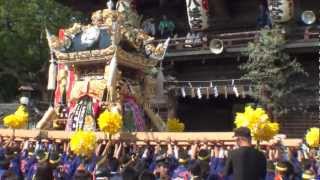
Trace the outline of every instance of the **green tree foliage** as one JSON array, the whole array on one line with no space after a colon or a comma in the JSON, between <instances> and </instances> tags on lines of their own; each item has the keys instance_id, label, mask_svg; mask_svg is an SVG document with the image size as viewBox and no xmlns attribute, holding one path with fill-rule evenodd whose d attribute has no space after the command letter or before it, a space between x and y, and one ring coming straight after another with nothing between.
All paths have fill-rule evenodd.
<instances>
[{"instance_id":1,"label":"green tree foliage","mask_svg":"<svg viewBox=\"0 0 320 180\"><path fill-rule=\"evenodd\" d=\"M249 79L252 81L253 96L259 101L260 105L267 109L269 114L275 118L277 118L285 113L286 101L295 90L300 89L304 87L304 83L295 79L302 75L307 75L300 64L294 59L289 56L284 50L284 46L286 42L284 35L278 27L271 29L262 29L255 42L249 43L245 55L249 58L246 62L240 65L240 69L244 71L245 73L242 78Z\"/></svg>"},{"instance_id":2,"label":"green tree foliage","mask_svg":"<svg viewBox=\"0 0 320 180\"><path fill-rule=\"evenodd\" d=\"M10 87L10 89L5 88L0 91L0 101L6 100L7 101L12 100L16 95L16 91L19 85L29 83L36 83L41 86L45 86L46 84L47 71L49 52L44 29L47 27L51 33L57 33L58 29L62 27L67 27L71 25L72 21L76 20L80 21L83 17L81 13L72 11L70 8L65 7L53 0L0 0L0 79L1 87ZM13 81L8 81L8 75ZM43 91L46 88L40 87Z\"/></svg>"}]
</instances>

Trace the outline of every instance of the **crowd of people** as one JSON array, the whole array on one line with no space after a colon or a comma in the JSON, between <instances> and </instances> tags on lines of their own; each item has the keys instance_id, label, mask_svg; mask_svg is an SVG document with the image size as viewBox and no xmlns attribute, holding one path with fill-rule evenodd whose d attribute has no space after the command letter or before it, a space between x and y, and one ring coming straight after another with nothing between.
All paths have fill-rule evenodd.
<instances>
[{"instance_id":1,"label":"crowd of people","mask_svg":"<svg viewBox=\"0 0 320 180\"><path fill-rule=\"evenodd\" d=\"M174 38L178 38L178 34L175 34L176 25L173 21L169 19L166 15L162 15L162 17L157 26L157 24L154 18L150 17L151 18L146 18L141 25L144 31L145 32L149 35L155 37L160 37L161 39L165 39L170 37L176 39ZM191 31L190 33L189 31L185 37L184 46L186 48L196 47L200 47L207 43L208 41L207 36L202 32L197 32ZM176 40L176 45L179 44L178 40L177 42Z\"/></svg>"},{"instance_id":2,"label":"crowd of people","mask_svg":"<svg viewBox=\"0 0 320 180\"><path fill-rule=\"evenodd\" d=\"M162 17L157 26L154 18L148 18L143 21L142 26L143 30L148 34L155 37L159 35L161 37L159 38L165 39L169 37L173 37L175 29L175 23L171 20L165 15L162 15Z\"/></svg>"},{"instance_id":3,"label":"crowd of people","mask_svg":"<svg viewBox=\"0 0 320 180\"><path fill-rule=\"evenodd\" d=\"M16 141L14 138L5 139L1 138L0 155L0 180L16 180L20 179L31 180L48 180L52 179L61 180L67 180L71 179L78 180L106 179L115 180L151 180L160 179L167 180L169 179L194 180L279 180L320 179L320 154L319 149L309 149L304 143L299 147L284 147L279 139L268 146L252 147L250 132L247 128L240 128L235 131L235 145L226 145L222 142L208 142L204 140L201 142L195 142L183 145L179 145L173 139L166 142L147 142L141 145L134 142L110 140L99 140L95 150L90 157L81 157L77 156L70 150L69 142L63 140L57 141L43 140L44 139Z\"/></svg>"}]
</instances>

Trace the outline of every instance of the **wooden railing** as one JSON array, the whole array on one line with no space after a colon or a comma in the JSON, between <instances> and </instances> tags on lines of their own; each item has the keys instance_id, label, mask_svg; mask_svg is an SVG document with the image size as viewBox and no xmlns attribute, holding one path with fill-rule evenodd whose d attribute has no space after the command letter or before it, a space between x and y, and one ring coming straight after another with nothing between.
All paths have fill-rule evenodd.
<instances>
[{"instance_id":1,"label":"wooden railing","mask_svg":"<svg viewBox=\"0 0 320 180\"><path fill-rule=\"evenodd\" d=\"M186 37L172 38L170 42L169 46L172 47L169 51L174 51L185 50L196 49L203 48L201 49L207 48L211 39L219 39L223 41L224 45L224 47L234 47L243 46L250 42L254 40L259 32L260 31L249 31L245 32L229 33L215 34L211 35L209 34L204 36L209 40L205 41L202 41L201 44L194 47L187 47L185 46L190 44L185 42L188 40L191 40ZM291 34L287 34L288 37L294 37L303 40L318 39L320 34L320 30L318 29L304 28L298 28L300 29L295 29ZM166 41L164 40L166 39L159 39L152 41L156 43L157 43Z\"/></svg>"}]
</instances>

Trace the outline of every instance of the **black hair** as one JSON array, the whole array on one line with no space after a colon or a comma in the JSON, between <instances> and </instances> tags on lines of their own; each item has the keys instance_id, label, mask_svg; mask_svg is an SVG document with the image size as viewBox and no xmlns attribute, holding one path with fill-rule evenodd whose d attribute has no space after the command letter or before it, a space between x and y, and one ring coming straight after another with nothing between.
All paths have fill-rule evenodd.
<instances>
[{"instance_id":1,"label":"black hair","mask_svg":"<svg viewBox=\"0 0 320 180\"><path fill-rule=\"evenodd\" d=\"M134 168L130 167L126 167L126 169L125 167L121 173L121 175L122 179L127 180L136 180L138 179L137 174L137 173Z\"/></svg>"},{"instance_id":2,"label":"black hair","mask_svg":"<svg viewBox=\"0 0 320 180\"><path fill-rule=\"evenodd\" d=\"M201 176L201 167L199 162L195 162L197 163L192 163L194 164L190 165L189 169L190 173L194 176Z\"/></svg>"},{"instance_id":3,"label":"black hair","mask_svg":"<svg viewBox=\"0 0 320 180\"><path fill-rule=\"evenodd\" d=\"M179 158L185 161L186 162L181 162L179 161L180 164L186 164L189 158L189 155L187 151L183 149L182 149L180 150L179 151Z\"/></svg>"},{"instance_id":4,"label":"black hair","mask_svg":"<svg viewBox=\"0 0 320 180\"><path fill-rule=\"evenodd\" d=\"M74 175L73 178L73 180L92 180L93 178L92 176L88 171L84 170L77 170Z\"/></svg>"},{"instance_id":5,"label":"black hair","mask_svg":"<svg viewBox=\"0 0 320 180\"><path fill-rule=\"evenodd\" d=\"M209 162L210 160L209 155L210 155L209 151L205 149L201 149L200 151L199 149L198 157L200 158L204 158L204 159L200 161L205 161Z\"/></svg>"},{"instance_id":6,"label":"black hair","mask_svg":"<svg viewBox=\"0 0 320 180\"><path fill-rule=\"evenodd\" d=\"M42 163L38 163L36 172L34 176L35 180L42 180L44 179L49 180L53 180L53 174L52 169L48 163L46 162Z\"/></svg>"},{"instance_id":7,"label":"black hair","mask_svg":"<svg viewBox=\"0 0 320 180\"><path fill-rule=\"evenodd\" d=\"M157 162L156 166L159 167L169 167L169 163L165 160Z\"/></svg>"},{"instance_id":8,"label":"black hair","mask_svg":"<svg viewBox=\"0 0 320 180\"><path fill-rule=\"evenodd\" d=\"M103 164L101 165L96 168L95 175L96 179L98 177L111 177L111 175L109 169L107 168L107 164Z\"/></svg>"},{"instance_id":9,"label":"black hair","mask_svg":"<svg viewBox=\"0 0 320 180\"><path fill-rule=\"evenodd\" d=\"M138 180L156 180L156 178L154 174L146 170L142 172L139 176Z\"/></svg>"}]
</instances>

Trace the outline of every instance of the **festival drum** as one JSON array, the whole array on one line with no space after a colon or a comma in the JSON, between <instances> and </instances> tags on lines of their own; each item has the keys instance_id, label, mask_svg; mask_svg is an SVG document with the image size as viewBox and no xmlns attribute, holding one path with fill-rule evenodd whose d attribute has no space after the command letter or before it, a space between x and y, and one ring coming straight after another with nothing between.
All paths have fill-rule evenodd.
<instances>
[{"instance_id":1,"label":"festival drum","mask_svg":"<svg viewBox=\"0 0 320 180\"><path fill-rule=\"evenodd\" d=\"M208 13L209 7L208 0L186 0L187 13L188 17L189 25L191 30L193 31L197 31L204 30L208 28Z\"/></svg>"},{"instance_id":2,"label":"festival drum","mask_svg":"<svg viewBox=\"0 0 320 180\"><path fill-rule=\"evenodd\" d=\"M294 13L294 5L293 0L268 0L268 6L270 13L271 18L273 22L280 23L286 22L290 20L293 17Z\"/></svg>"}]
</instances>

